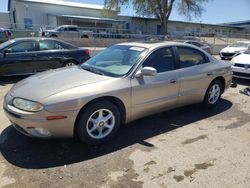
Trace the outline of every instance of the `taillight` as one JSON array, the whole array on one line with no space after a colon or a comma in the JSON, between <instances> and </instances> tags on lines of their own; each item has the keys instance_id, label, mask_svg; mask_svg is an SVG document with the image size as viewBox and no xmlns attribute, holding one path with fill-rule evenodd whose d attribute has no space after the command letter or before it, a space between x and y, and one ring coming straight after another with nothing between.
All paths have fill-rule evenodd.
<instances>
[{"instance_id":1,"label":"taillight","mask_svg":"<svg viewBox=\"0 0 250 188\"><path fill-rule=\"evenodd\" d=\"M90 52L87 48L85 51L84 49L84 54L88 56L90 56Z\"/></svg>"}]
</instances>

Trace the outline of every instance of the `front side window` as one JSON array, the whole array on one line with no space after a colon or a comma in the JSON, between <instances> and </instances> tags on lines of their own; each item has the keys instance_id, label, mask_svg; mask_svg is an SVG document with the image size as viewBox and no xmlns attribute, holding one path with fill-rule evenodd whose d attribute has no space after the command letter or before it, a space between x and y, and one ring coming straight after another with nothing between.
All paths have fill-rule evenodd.
<instances>
[{"instance_id":1,"label":"front side window","mask_svg":"<svg viewBox=\"0 0 250 188\"><path fill-rule=\"evenodd\" d=\"M110 76L113 77L120 77L127 74L131 69L138 61L147 49L143 47L132 46L124 45L115 45L111 47L110 47L99 53L81 65L82 68L89 71Z\"/></svg>"},{"instance_id":2,"label":"front side window","mask_svg":"<svg viewBox=\"0 0 250 188\"><path fill-rule=\"evenodd\" d=\"M158 73L170 71L175 69L175 60L173 52L171 48L163 48L158 50L157 50L151 54L143 64L143 67L152 67L156 69Z\"/></svg>"},{"instance_id":3,"label":"front side window","mask_svg":"<svg viewBox=\"0 0 250 188\"><path fill-rule=\"evenodd\" d=\"M45 41L41 41L40 40L39 45L41 51L46 50L57 50L64 49L66 48L59 43L55 41L49 40L43 40Z\"/></svg>"},{"instance_id":4,"label":"front side window","mask_svg":"<svg viewBox=\"0 0 250 188\"><path fill-rule=\"evenodd\" d=\"M195 49L187 47L177 47L177 51L179 55L180 64L180 68L184 68L193 66L201 64L207 63L208 61L205 55L201 52Z\"/></svg>"},{"instance_id":5,"label":"front side window","mask_svg":"<svg viewBox=\"0 0 250 188\"><path fill-rule=\"evenodd\" d=\"M26 42L21 42L15 45L14 45L11 47L9 49L11 53L27 52L35 51L35 43L36 45L35 41L24 41Z\"/></svg>"}]
</instances>

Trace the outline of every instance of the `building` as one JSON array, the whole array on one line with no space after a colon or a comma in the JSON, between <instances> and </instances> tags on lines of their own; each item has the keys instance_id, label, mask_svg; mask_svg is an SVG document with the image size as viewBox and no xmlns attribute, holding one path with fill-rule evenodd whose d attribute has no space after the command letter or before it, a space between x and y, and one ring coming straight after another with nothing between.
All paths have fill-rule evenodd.
<instances>
[{"instance_id":1,"label":"building","mask_svg":"<svg viewBox=\"0 0 250 188\"><path fill-rule=\"evenodd\" d=\"M228 23L224 23L221 25L230 26L235 26L243 28L245 28L243 29L249 33L250 33L250 20L246 20L246 21L230 22Z\"/></svg>"},{"instance_id":2,"label":"building","mask_svg":"<svg viewBox=\"0 0 250 188\"><path fill-rule=\"evenodd\" d=\"M51 1L43 0L10 0L10 8L9 12L10 16L10 22L14 24L12 24L12 28L21 29L33 29L38 28L42 26L49 27L53 28L59 25L71 24L76 25L83 27L87 27L110 28L115 28L119 29L119 25L121 28L123 24L122 20L118 20L117 12L113 10L109 12L110 18L103 18L103 6L83 3L69 2L57 0L49 0Z\"/></svg>"},{"instance_id":3,"label":"building","mask_svg":"<svg viewBox=\"0 0 250 188\"><path fill-rule=\"evenodd\" d=\"M210 24L190 22L178 21L174 21L170 20L168 23L168 33L172 35L180 35L187 34L185 35L203 34L207 34L218 33L222 34L239 33L245 32L245 28L241 26L236 25ZM161 34L161 26L160 21L154 18L131 17L127 16L120 16L119 18L123 20L126 20L126 29L129 29L131 33L135 33L150 34L158 35Z\"/></svg>"}]
</instances>

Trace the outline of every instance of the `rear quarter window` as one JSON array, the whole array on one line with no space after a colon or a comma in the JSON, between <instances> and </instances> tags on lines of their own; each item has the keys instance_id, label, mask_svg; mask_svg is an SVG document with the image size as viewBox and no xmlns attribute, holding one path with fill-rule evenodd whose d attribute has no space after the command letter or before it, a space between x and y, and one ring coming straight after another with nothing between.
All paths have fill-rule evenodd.
<instances>
[{"instance_id":1,"label":"rear quarter window","mask_svg":"<svg viewBox=\"0 0 250 188\"><path fill-rule=\"evenodd\" d=\"M204 64L209 62L209 60L207 56L200 51L193 48L185 47L177 47L177 50L179 58L180 64L180 68L183 68L195 66L200 64Z\"/></svg>"}]
</instances>

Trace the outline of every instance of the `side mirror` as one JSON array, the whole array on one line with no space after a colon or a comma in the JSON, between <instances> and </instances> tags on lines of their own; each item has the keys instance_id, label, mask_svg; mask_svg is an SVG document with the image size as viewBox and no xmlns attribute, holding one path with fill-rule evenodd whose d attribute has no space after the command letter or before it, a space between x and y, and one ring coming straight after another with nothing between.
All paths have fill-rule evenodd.
<instances>
[{"instance_id":1,"label":"side mirror","mask_svg":"<svg viewBox=\"0 0 250 188\"><path fill-rule=\"evenodd\" d=\"M135 75L135 77L148 76L156 76L157 74L157 70L155 68L151 67L143 67L142 69L138 71Z\"/></svg>"},{"instance_id":2,"label":"side mirror","mask_svg":"<svg viewBox=\"0 0 250 188\"><path fill-rule=\"evenodd\" d=\"M9 53L11 53L11 50L10 49L7 49L3 50L3 53L4 57Z\"/></svg>"}]
</instances>

